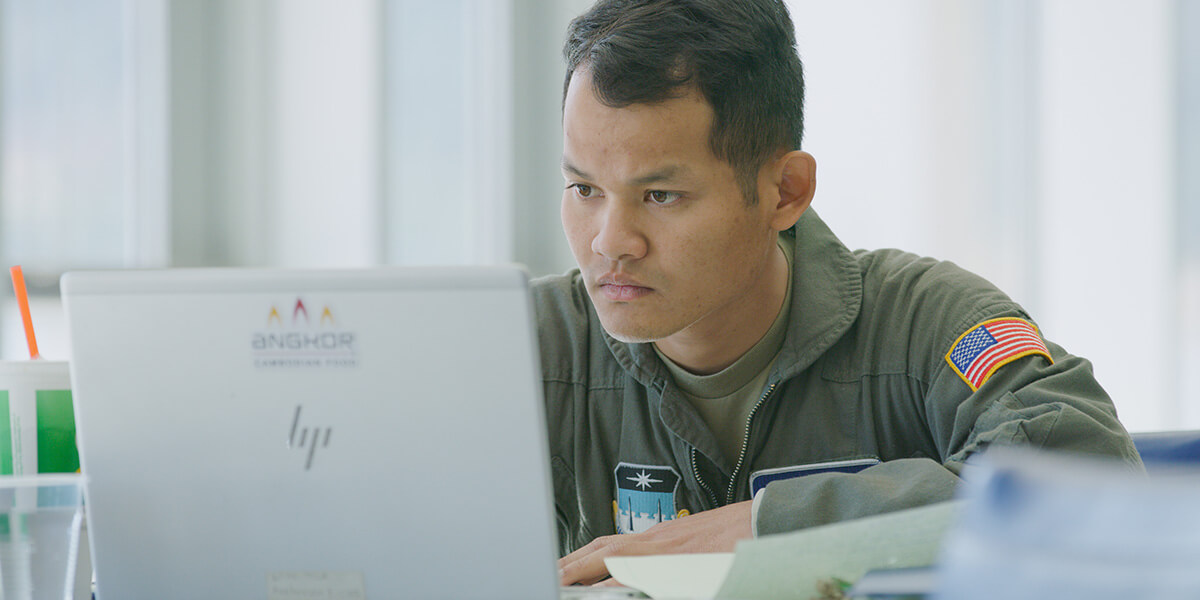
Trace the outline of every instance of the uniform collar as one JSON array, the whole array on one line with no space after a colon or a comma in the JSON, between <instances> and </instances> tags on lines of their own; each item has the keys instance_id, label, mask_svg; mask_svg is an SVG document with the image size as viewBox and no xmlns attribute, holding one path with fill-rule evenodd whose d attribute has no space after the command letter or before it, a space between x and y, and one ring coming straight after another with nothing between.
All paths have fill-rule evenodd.
<instances>
[{"instance_id":1,"label":"uniform collar","mask_svg":"<svg viewBox=\"0 0 1200 600\"><path fill-rule=\"evenodd\" d=\"M858 317L862 303L863 281L862 270L853 253L843 244L811 208L800 218L795 231L795 252L796 268L793 273L794 292L789 330L769 383L793 377L808 368L846 333Z\"/></svg>"}]
</instances>

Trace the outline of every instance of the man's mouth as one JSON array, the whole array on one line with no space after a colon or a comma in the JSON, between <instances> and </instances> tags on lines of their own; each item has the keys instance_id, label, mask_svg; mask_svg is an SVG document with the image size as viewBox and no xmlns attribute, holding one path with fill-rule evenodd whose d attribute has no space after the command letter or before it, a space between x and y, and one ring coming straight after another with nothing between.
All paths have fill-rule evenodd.
<instances>
[{"instance_id":1,"label":"man's mouth","mask_svg":"<svg viewBox=\"0 0 1200 600\"><path fill-rule=\"evenodd\" d=\"M622 275L609 274L597 279L597 289L601 296L611 301L623 302L635 300L651 293L653 288L642 285L635 279Z\"/></svg>"}]
</instances>

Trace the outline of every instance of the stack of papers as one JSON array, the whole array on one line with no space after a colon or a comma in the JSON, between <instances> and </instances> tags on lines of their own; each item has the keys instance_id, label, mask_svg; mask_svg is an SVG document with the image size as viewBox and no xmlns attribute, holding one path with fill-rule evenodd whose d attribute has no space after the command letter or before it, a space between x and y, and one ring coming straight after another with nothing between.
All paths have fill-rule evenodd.
<instances>
[{"instance_id":1,"label":"stack of papers","mask_svg":"<svg viewBox=\"0 0 1200 600\"><path fill-rule=\"evenodd\" d=\"M962 523L949 534L940 564L939 598L1088 600L1154 598L1200 598L1200 472L1194 470L1156 471L1152 477L1130 471L1123 463L1005 449L984 456L983 478L969 480L965 493L967 503Z\"/></svg>"}]
</instances>

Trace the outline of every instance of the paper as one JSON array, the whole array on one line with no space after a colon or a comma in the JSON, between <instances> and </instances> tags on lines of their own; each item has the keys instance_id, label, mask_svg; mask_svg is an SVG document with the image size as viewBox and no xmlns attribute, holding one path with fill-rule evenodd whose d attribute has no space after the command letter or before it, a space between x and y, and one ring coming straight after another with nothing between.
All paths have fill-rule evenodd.
<instances>
[{"instance_id":1,"label":"paper","mask_svg":"<svg viewBox=\"0 0 1200 600\"><path fill-rule=\"evenodd\" d=\"M735 553L667 555L639 557L612 557L605 560L610 573L624 585L638 589L657 600L703 600L724 598L742 600L806 599L820 596L818 584L835 578L852 583L869 570L932 565L937 557L941 540L961 510L961 503L950 502L833 524L786 534L774 535L739 543Z\"/></svg>"},{"instance_id":2,"label":"paper","mask_svg":"<svg viewBox=\"0 0 1200 600\"><path fill-rule=\"evenodd\" d=\"M1200 518L1196 499L1200 497L1200 471L1155 472L1153 477L1132 473L1126 463L1058 454L997 448L984 456L985 477L968 479L964 489L967 502L961 525L946 539L938 588L945 598L1088 600L1127 600L1131 598L1200 598Z\"/></svg>"},{"instance_id":3,"label":"paper","mask_svg":"<svg viewBox=\"0 0 1200 600\"><path fill-rule=\"evenodd\" d=\"M637 589L656 600L703 600L713 598L734 560L734 553L696 554L612 557L605 558L605 563L611 575L623 585Z\"/></svg>"},{"instance_id":4,"label":"paper","mask_svg":"<svg viewBox=\"0 0 1200 600\"><path fill-rule=\"evenodd\" d=\"M962 509L961 501L943 503L745 541L737 546L733 565L715 597L719 599L755 600L790 600L821 597L821 584L836 579L853 583L870 569L925 566L933 564L938 556L940 544L947 531L956 521Z\"/></svg>"}]
</instances>

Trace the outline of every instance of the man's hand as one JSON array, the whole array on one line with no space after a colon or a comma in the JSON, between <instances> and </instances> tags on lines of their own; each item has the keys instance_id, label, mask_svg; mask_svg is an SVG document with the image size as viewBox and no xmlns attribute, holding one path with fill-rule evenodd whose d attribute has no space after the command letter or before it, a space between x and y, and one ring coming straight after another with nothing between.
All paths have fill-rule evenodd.
<instances>
[{"instance_id":1,"label":"man's hand","mask_svg":"<svg viewBox=\"0 0 1200 600\"><path fill-rule=\"evenodd\" d=\"M745 501L719 508L660 523L641 533L612 535L598 538L558 561L562 585L593 584L609 575L603 559L610 556L719 552L731 552L738 540L752 538L751 523L752 501Z\"/></svg>"}]
</instances>

